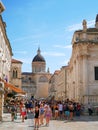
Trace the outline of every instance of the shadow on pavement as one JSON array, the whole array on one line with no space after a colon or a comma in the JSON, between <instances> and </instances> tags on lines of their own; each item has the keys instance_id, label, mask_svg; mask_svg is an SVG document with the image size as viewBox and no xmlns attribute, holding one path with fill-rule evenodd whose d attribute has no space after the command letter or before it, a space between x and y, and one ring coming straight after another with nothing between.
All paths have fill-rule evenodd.
<instances>
[{"instance_id":1,"label":"shadow on pavement","mask_svg":"<svg viewBox=\"0 0 98 130\"><path fill-rule=\"evenodd\" d=\"M91 122L98 121L98 116L78 116L80 117L77 116L72 119L74 120L65 120L65 124L67 122L90 122L93 121Z\"/></svg>"}]
</instances>

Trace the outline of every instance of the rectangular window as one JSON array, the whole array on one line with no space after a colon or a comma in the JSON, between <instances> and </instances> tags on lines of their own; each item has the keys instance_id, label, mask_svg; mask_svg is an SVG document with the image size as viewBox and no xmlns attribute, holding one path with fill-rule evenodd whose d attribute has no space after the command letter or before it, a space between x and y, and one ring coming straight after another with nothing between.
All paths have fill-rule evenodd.
<instances>
[{"instance_id":1,"label":"rectangular window","mask_svg":"<svg viewBox=\"0 0 98 130\"><path fill-rule=\"evenodd\" d=\"M95 67L95 80L98 80L98 67Z\"/></svg>"}]
</instances>

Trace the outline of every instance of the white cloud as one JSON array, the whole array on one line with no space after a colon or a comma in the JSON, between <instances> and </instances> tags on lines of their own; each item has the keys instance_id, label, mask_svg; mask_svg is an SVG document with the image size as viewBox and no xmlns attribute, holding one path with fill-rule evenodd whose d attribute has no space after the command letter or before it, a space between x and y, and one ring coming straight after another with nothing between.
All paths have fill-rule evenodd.
<instances>
[{"instance_id":1,"label":"white cloud","mask_svg":"<svg viewBox=\"0 0 98 130\"><path fill-rule=\"evenodd\" d=\"M31 64L32 58L19 58L17 59L23 62L23 64Z\"/></svg>"},{"instance_id":2,"label":"white cloud","mask_svg":"<svg viewBox=\"0 0 98 130\"><path fill-rule=\"evenodd\" d=\"M83 28L81 27L83 26L79 23L80 24L75 24L68 26L68 31L73 31L79 29Z\"/></svg>"},{"instance_id":3,"label":"white cloud","mask_svg":"<svg viewBox=\"0 0 98 130\"><path fill-rule=\"evenodd\" d=\"M59 45L54 45L54 47L59 48L64 48L69 49L67 48L71 49L72 47L72 45L65 45L67 46Z\"/></svg>"},{"instance_id":4,"label":"white cloud","mask_svg":"<svg viewBox=\"0 0 98 130\"><path fill-rule=\"evenodd\" d=\"M57 56L61 57L59 56L65 56L65 54L64 53L52 52L43 52L42 55L47 56L54 56L59 57Z\"/></svg>"},{"instance_id":5,"label":"white cloud","mask_svg":"<svg viewBox=\"0 0 98 130\"><path fill-rule=\"evenodd\" d=\"M67 48L72 49L72 45L68 45L63 48Z\"/></svg>"},{"instance_id":6,"label":"white cloud","mask_svg":"<svg viewBox=\"0 0 98 130\"><path fill-rule=\"evenodd\" d=\"M82 23L77 23L79 24L75 24L68 26L67 30L69 31L73 31L77 30L82 29ZM95 22L95 20L89 20L91 21L87 21L87 27L89 27L94 26Z\"/></svg>"},{"instance_id":7,"label":"white cloud","mask_svg":"<svg viewBox=\"0 0 98 130\"><path fill-rule=\"evenodd\" d=\"M29 39L33 37L32 35L28 35L30 36L26 36L19 38L13 39L11 42L23 41L24 40Z\"/></svg>"},{"instance_id":8,"label":"white cloud","mask_svg":"<svg viewBox=\"0 0 98 130\"><path fill-rule=\"evenodd\" d=\"M66 59L65 61L65 65L68 65L68 63L70 59Z\"/></svg>"},{"instance_id":9,"label":"white cloud","mask_svg":"<svg viewBox=\"0 0 98 130\"><path fill-rule=\"evenodd\" d=\"M60 66L64 66L68 65L69 59L66 59L58 63Z\"/></svg>"},{"instance_id":10,"label":"white cloud","mask_svg":"<svg viewBox=\"0 0 98 130\"><path fill-rule=\"evenodd\" d=\"M88 27L94 26L95 24L95 20L91 20L87 22Z\"/></svg>"},{"instance_id":11,"label":"white cloud","mask_svg":"<svg viewBox=\"0 0 98 130\"><path fill-rule=\"evenodd\" d=\"M48 35L48 33L41 33L37 34L33 34L24 36L11 40L11 42L17 42L27 40L33 39L32 42L34 43L35 42L39 42L35 39L38 39Z\"/></svg>"},{"instance_id":12,"label":"white cloud","mask_svg":"<svg viewBox=\"0 0 98 130\"><path fill-rule=\"evenodd\" d=\"M27 51L14 51L15 54L27 54Z\"/></svg>"}]
</instances>

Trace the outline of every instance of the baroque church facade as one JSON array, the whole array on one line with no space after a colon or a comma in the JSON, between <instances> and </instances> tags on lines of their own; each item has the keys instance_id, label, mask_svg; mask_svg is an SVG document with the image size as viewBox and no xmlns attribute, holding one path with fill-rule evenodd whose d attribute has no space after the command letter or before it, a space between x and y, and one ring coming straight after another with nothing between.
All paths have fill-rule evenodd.
<instances>
[{"instance_id":1,"label":"baroque church facade","mask_svg":"<svg viewBox=\"0 0 98 130\"><path fill-rule=\"evenodd\" d=\"M82 24L83 28L84 29L78 30L76 30L73 35L72 42L72 53L71 57L67 66L60 68L62 69L57 72L59 73L54 73L54 74L51 78L49 84L50 82L50 95L54 95L55 97L55 99L65 100L67 99L85 104L89 104L89 103L93 105L98 105L98 16L97 14L95 21L95 26L91 28L89 28L88 29L86 20L83 20Z\"/></svg>"},{"instance_id":2,"label":"baroque church facade","mask_svg":"<svg viewBox=\"0 0 98 130\"><path fill-rule=\"evenodd\" d=\"M75 31L73 36L72 43L72 55L69 62L67 72L67 84L68 94L68 98L73 99L77 101L81 102L84 104L90 104L88 103L94 104L98 104L98 14L96 17L95 23L95 27L91 28L89 28L88 29L86 20L83 20L82 24L83 28L84 29Z\"/></svg>"},{"instance_id":3,"label":"baroque church facade","mask_svg":"<svg viewBox=\"0 0 98 130\"><path fill-rule=\"evenodd\" d=\"M48 68L47 73L46 70L46 62L44 58L41 54L40 48L38 48L37 53L37 55L33 58L32 63L32 72L23 72L21 76L22 78L22 90L26 92L28 98L33 97L38 99L41 98L47 98L48 96L49 80L51 76L51 75Z\"/></svg>"}]
</instances>

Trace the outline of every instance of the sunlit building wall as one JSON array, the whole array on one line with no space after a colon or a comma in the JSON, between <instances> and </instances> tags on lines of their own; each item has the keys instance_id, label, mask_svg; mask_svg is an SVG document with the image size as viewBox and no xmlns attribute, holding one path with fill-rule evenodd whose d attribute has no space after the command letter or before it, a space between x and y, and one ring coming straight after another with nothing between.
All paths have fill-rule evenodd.
<instances>
[{"instance_id":1,"label":"sunlit building wall","mask_svg":"<svg viewBox=\"0 0 98 130\"><path fill-rule=\"evenodd\" d=\"M81 102L85 104L91 103L92 104L97 104L98 102L98 14L95 21L95 27L93 28L89 28L88 29L86 20L83 20L82 26L83 24L83 28L84 29L75 31L73 36L72 43L72 55L70 59L70 61L68 65L67 85L69 88L69 98L74 100L77 101Z\"/></svg>"},{"instance_id":2,"label":"sunlit building wall","mask_svg":"<svg viewBox=\"0 0 98 130\"><path fill-rule=\"evenodd\" d=\"M11 48L9 40L7 36L6 29L6 24L3 20L1 15L5 8L4 7L4 6L0 0L0 78L6 81L7 82L11 81L10 80L10 74L11 66L12 52L12 48ZM2 120L3 109L4 101L4 84L1 80L0 83L0 120Z\"/></svg>"}]
</instances>

